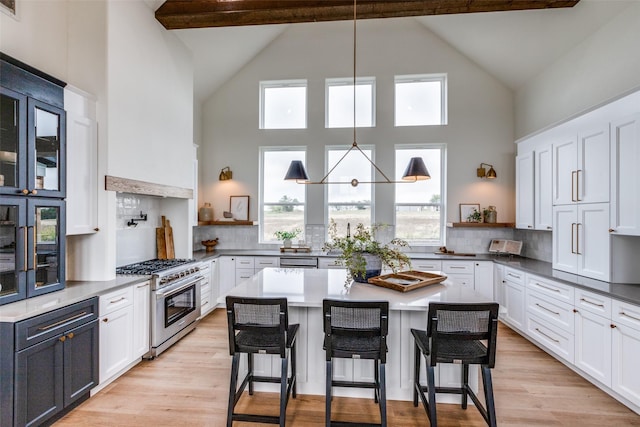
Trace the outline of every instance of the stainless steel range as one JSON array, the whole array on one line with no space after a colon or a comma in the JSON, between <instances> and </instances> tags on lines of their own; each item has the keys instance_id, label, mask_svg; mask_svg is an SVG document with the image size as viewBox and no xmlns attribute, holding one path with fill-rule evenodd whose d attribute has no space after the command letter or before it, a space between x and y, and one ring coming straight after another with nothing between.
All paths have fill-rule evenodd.
<instances>
[{"instance_id":1,"label":"stainless steel range","mask_svg":"<svg viewBox=\"0 0 640 427\"><path fill-rule=\"evenodd\" d=\"M152 359L158 355L194 329L200 316L201 304L200 288L203 277L200 273L200 263L190 259L173 259L165 260L156 259L123 266L116 269L116 274L123 275L151 275L151 351L144 357Z\"/></svg>"}]
</instances>

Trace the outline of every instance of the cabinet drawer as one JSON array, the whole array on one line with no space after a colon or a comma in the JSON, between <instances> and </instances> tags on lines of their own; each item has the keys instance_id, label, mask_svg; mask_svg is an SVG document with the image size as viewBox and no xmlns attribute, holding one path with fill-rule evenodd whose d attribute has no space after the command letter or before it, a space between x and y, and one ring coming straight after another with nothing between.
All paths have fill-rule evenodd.
<instances>
[{"instance_id":1,"label":"cabinet drawer","mask_svg":"<svg viewBox=\"0 0 640 427\"><path fill-rule=\"evenodd\" d=\"M412 266L410 267L415 270L422 271L442 271L442 261L437 260L411 259Z\"/></svg>"},{"instance_id":2,"label":"cabinet drawer","mask_svg":"<svg viewBox=\"0 0 640 427\"><path fill-rule=\"evenodd\" d=\"M50 338L63 333L81 325L88 323L98 318L98 298L96 297L37 316L16 323L15 328L16 351L21 350L33 345L44 341Z\"/></svg>"},{"instance_id":3,"label":"cabinet drawer","mask_svg":"<svg viewBox=\"0 0 640 427\"><path fill-rule=\"evenodd\" d=\"M447 274L448 280L455 284L460 285L474 290L474 276L466 274Z\"/></svg>"},{"instance_id":4,"label":"cabinet drawer","mask_svg":"<svg viewBox=\"0 0 640 427\"><path fill-rule=\"evenodd\" d=\"M577 309L583 309L599 315L609 319L611 318L611 312L612 302L611 298L598 294L584 290L579 289L575 289L575 299L574 304Z\"/></svg>"},{"instance_id":5,"label":"cabinet drawer","mask_svg":"<svg viewBox=\"0 0 640 427\"><path fill-rule=\"evenodd\" d=\"M527 333L535 340L542 344L555 354L571 363L574 363L574 335L566 331L548 324L541 319L527 312Z\"/></svg>"},{"instance_id":6,"label":"cabinet drawer","mask_svg":"<svg viewBox=\"0 0 640 427\"><path fill-rule=\"evenodd\" d=\"M549 297L534 290L526 288L526 301L527 311L568 332L573 334L574 328L574 314L572 305Z\"/></svg>"},{"instance_id":7,"label":"cabinet drawer","mask_svg":"<svg viewBox=\"0 0 640 427\"><path fill-rule=\"evenodd\" d=\"M465 261L442 261L442 271L446 273L457 274L474 274L474 266L473 262Z\"/></svg>"},{"instance_id":8,"label":"cabinet drawer","mask_svg":"<svg viewBox=\"0 0 640 427\"><path fill-rule=\"evenodd\" d=\"M337 258L318 258L318 268L321 269L338 268L342 268L344 267L339 264L339 262Z\"/></svg>"},{"instance_id":9,"label":"cabinet drawer","mask_svg":"<svg viewBox=\"0 0 640 427\"><path fill-rule=\"evenodd\" d=\"M574 287L545 279L532 275L528 275L527 288L532 289L556 299L570 304L574 304Z\"/></svg>"},{"instance_id":10,"label":"cabinet drawer","mask_svg":"<svg viewBox=\"0 0 640 427\"><path fill-rule=\"evenodd\" d=\"M252 278L254 274L254 269L252 268L250 269L236 269L236 285L238 285L244 280L246 280Z\"/></svg>"},{"instance_id":11,"label":"cabinet drawer","mask_svg":"<svg viewBox=\"0 0 640 427\"><path fill-rule=\"evenodd\" d=\"M249 269L249 268L253 269L254 267L254 257L241 256L237 256L235 262L236 269Z\"/></svg>"},{"instance_id":12,"label":"cabinet drawer","mask_svg":"<svg viewBox=\"0 0 640 427\"><path fill-rule=\"evenodd\" d=\"M255 257L254 260L254 268L257 270L262 269L268 267L279 267L279 257Z\"/></svg>"},{"instance_id":13,"label":"cabinet drawer","mask_svg":"<svg viewBox=\"0 0 640 427\"><path fill-rule=\"evenodd\" d=\"M100 316L106 315L111 313L118 309L133 304L133 287L129 285L128 287L122 288L104 295L100 296Z\"/></svg>"},{"instance_id":14,"label":"cabinet drawer","mask_svg":"<svg viewBox=\"0 0 640 427\"><path fill-rule=\"evenodd\" d=\"M618 323L623 324L640 331L640 307L636 305L616 300L612 300L612 312L611 317L613 324Z\"/></svg>"},{"instance_id":15,"label":"cabinet drawer","mask_svg":"<svg viewBox=\"0 0 640 427\"><path fill-rule=\"evenodd\" d=\"M519 270L513 269L505 266L504 271L504 280L507 280L513 283L519 284L524 286L525 282L525 273Z\"/></svg>"}]
</instances>

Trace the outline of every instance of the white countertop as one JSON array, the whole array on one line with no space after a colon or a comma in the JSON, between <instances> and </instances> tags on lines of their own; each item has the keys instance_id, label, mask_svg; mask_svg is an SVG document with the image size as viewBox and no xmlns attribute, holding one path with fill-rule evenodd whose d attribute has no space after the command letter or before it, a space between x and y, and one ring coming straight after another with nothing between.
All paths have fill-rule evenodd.
<instances>
[{"instance_id":1,"label":"white countertop","mask_svg":"<svg viewBox=\"0 0 640 427\"><path fill-rule=\"evenodd\" d=\"M342 269L301 269L265 268L251 278L244 281L230 291L229 295L244 297L286 297L290 306L307 307L322 307L322 301L326 298L344 300L384 300L389 301L391 310L411 311L425 310L431 302L473 303L490 301L473 290L459 285L455 285L446 280L440 284L432 285L407 292L401 292L374 285L355 282L349 287L345 287L346 270ZM221 295L218 301L224 304L226 295Z\"/></svg>"}]
</instances>

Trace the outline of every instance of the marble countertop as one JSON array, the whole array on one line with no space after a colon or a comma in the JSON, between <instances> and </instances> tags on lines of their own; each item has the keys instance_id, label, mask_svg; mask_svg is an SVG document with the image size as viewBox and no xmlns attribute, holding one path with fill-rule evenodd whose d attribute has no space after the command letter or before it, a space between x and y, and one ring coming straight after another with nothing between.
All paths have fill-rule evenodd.
<instances>
[{"instance_id":1,"label":"marble countertop","mask_svg":"<svg viewBox=\"0 0 640 427\"><path fill-rule=\"evenodd\" d=\"M346 271L342 269L301 269L279 268L265 268L230 291L230 295L242 297L286 297L290 306L307 307L322 307L322 301L326 298L342 300L384 300L389 301L391 310L409 311L418 311L425 310L431 302L465 302L469 303L484 302L491 302L471 289L459 285L455 285L446 279L443 283L428 286L405 293L370 284L354 282L349 286L345 286ZM219 297L218 302L225 304L225 295Z\"/></svg>"},{"instance_id":2,"label":"marble countertop","mask_svg":"<svg viewBox=\"0 0 640 427\"><path fill-rule=\"evenodd\" d=\"M115 279L107 281L68 281L64 289L35 297L0 306L0 322L14 323L41 314L88 299L95 296L99 296L120 288L149 280L149 276L117 276Z\"/></svg>"}]
</instances>

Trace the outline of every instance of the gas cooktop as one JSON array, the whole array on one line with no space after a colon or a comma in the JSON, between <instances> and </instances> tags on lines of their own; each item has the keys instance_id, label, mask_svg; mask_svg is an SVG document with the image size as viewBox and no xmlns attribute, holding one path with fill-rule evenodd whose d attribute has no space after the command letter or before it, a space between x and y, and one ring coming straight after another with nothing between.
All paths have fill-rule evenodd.
<instances>
[{"instance_id":1,"label":"gas cooktop","mask_svg":"<svg viewBox=\"0 0 640 427\"><path fill-rule=\"evenodd\" d=\"M195 259L154 259L117 267L116 270L116 274L127 275L145 275L156 274L169 269L187 264L194 263Z\"/></svg>"}]
</instances>

